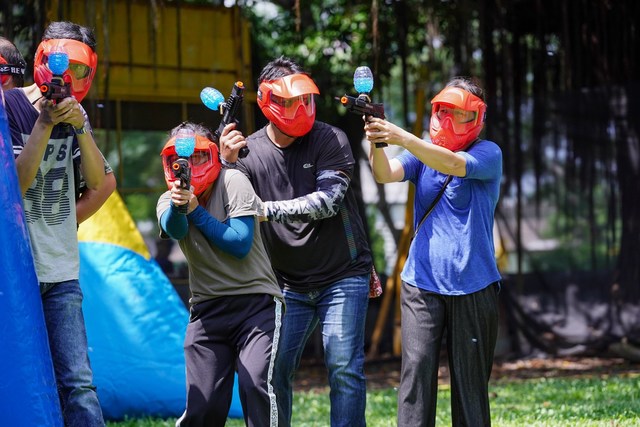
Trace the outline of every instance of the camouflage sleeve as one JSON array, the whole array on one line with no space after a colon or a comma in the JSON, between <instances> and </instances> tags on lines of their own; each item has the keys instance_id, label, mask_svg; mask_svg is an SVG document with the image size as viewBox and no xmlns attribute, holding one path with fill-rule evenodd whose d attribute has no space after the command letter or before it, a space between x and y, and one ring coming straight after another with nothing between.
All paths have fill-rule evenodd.
<instances>
[{"instance_id":1,"label":"camouflage sleeve","mask_svg":"<svg viewBox=\"0 0 640 427\"><path fill-rule=\"evenodd\" d=\"M321 171L318 175L316 181L316 191L307 195L293 199L280 201L270 201L264 202L264 207L266 211L265 215L269 221L281 223L298 222L308 222L331 217L337 214L341 205L350 183L350 178L344 172L340 171L328 170L330 171Z\"/></svg>"}]
</instances>

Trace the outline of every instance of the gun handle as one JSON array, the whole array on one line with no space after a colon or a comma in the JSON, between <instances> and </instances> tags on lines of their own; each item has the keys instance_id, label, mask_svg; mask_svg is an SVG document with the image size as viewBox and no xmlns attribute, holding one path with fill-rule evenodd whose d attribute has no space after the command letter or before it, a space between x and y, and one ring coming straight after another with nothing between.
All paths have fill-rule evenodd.
<instances>
[{"instance_id":1,"label":"gun handle","mask_svg":"<svg viewBox=\"0 0 640 427\"><path fill-rule=\"evenodd\" d=\"M175 207L180 214L186 215L188 211L188 202L187 204L179 205L175 206Z\"/></svg>"},{"instance_id":2,"label":"gun handle","mask_svg":"<svg viewBox=\"0 0 640 427\"><path fill-rule=\"evenodd\" d=\"M180 214L182 214L186 215L188 211L189 202L185 204L181 205L174 206ZM181 183L180 183L182 188L185 189L189 189L190 187L190 178L184 177L180 177Z\"/></svg>"},{"instance_id":3,"label":"gun handle","mask_svg":"<svg viewBox=\"0 0 640 427\"><path fill-rule=\"evenodd\" d=\"M246 146L245 146L241 148L240 149L238 153L238 158L246 158L250 151L248 147Z\"/></svg>"},{"instance_id":4,"label":"gun handle","mask_svg":"<svg viewBox=\"0 0 640 427\"><path fill-rule=\"evenodd\" d=\"M375 147L378 148L383 148L388 146L388 144L386 143L374 143Z\"/></svg>"}]
</instances>

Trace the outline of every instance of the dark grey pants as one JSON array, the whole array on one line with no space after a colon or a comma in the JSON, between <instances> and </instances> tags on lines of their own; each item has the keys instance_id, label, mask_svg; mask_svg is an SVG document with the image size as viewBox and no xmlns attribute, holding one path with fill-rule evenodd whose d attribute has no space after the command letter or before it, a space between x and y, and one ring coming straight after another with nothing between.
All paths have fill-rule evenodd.
<instances>
[{"instance_id":1,"label":"dark grey pants","mask_svg":"<svg viewBox=\"0 0 640 427\"><path fill-rule=\"evenodd\" d=\"M451 405L453 426L491 426L488 392L488 383L492 367L498 327L498 300L499 284L493 284L482 290L469 295L457 296L447 296L421 290L403 282L401 291L402 341L402 356L401 379L398 400L398 427L435 427L439 358L442 340L446 338L448 358L451 380Z\"/></svg>"},{"instance_id":2,"label":"dark grey pants","mask_svg":"<svg viewBox=\"0 0 640 427\"><path fill-rule=\"evenodd\" d=\"M217 298L200 303L191 308L184 345L187 391L186 410L176 423L178 427L195 426L208 427L225 425L232 398L234 371L238 372L239 393L246 425L252 427L277 425L277 403L272 384L272 375L281 323L282 302L269 295L243 295Z\"/></svg>"}]
</instances>

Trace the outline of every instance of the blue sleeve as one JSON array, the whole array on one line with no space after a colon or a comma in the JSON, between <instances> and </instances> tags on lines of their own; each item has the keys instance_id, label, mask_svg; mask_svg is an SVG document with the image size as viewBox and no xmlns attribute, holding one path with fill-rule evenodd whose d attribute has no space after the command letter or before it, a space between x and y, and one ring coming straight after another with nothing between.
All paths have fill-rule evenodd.
<instances>
[{"instance_id":1,"label":"blue sleeve","mask_svg":"<svg viewBox=\"0 0 640 427\"><path fill-rule=\"evenodd\" d=\"M502 174L502 153L498 145L493 142L486 140L481 140L476 144L467 152L462 151L458 153L465 157L466 161L466 174L464 178L476 179L485 181L499 179Z\"/></svg>"},{"instance_id":2,"label":"blue sleeve","mask_svg":"<svg viewBox=\"0 0 640 427\"><path fill-rule=\"evenodd\" d=\"M208 240L211 244L232 255L240 259L244 258L249 252L253 243L254 216L246 216L231 218L223 223L212 217L203 207L199 206L186 216Z\"/></svg>"},{"instance_id":3,"label":"blue sleeve","mask_svg":"<svg viewBox=\"0 0 640 427\"><path fill-rule=\"evenodd\" d=\"M183 214L179 213L172 203L169 209L165 210L160 219L160 226L164 232L172 238L178 240L184 238L188 232L188 224L187 217Z\"/></svg>"},{"instance_id":4,"label":"blue sleeve","mask_svg":"<svg viewBox=\"0 0 640 427\"><path fill-rule=\"evenodd\" d=\"M416 184L419 173L419 169L425 165L414 155L408 150L405 150L401 153L395 157L400 163L404 171L403 181L407 181L412 182Z\"/></svg>"}]
</instances>

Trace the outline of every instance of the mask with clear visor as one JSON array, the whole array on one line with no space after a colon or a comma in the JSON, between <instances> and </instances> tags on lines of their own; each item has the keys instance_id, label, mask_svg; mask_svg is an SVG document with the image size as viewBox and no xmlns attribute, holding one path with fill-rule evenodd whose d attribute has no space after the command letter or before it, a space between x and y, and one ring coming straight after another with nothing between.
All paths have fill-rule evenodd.
<instances>
[{"instance_id":1,"label":"mask with clear visor","mask_svg":"<svg viewBox=\"0 0 640 427\"><path fill-rule=\"evenodd\" d=\"M293 74L271 81L264 81L259 85L257 102L266 118L270 121L282 132L286 135L293 137L303 136L310 131L315 121L315 107L314 94L319 94L319 90L311 78L305 74Z\"/></svg>"},{"instance_id":2,"label":"mask with clear visor","mask_svg":"<svg viewBox=\"0 0 640 427\"><path fill-rule=\"evenodd\" d=\"M444 147L452 151L459 151L464 149L476 140L483 128L486 114L486 104L478 97L463 89L456 87L445 87L432 101L432 113L430 127L430 135L433 143Z\"/></svg>"}]
</instances>

